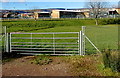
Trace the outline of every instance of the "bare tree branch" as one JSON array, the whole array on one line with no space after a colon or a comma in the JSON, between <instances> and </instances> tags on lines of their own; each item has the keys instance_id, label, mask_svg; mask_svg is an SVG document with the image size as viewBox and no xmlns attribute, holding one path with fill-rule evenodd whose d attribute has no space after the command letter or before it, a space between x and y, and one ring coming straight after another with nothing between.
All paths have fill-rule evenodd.
<instances>
[{"instance_id":1,"label":"bare tree branch","mask_svg":"<svg viewBox=\"0 0 120 78\"><path fill-rule=\"evenodd\" d=\"M93 17L96 21L96 25L98 25L98 19L101 13L106 6L107 4L107 2L101 2L95 1L97 2L93 1L94 2L90 1L92 2L88 2L88 4L87 4L90 11L90 13L94 14L92 15L92 19Z\"/></svg>"}]
</instances>

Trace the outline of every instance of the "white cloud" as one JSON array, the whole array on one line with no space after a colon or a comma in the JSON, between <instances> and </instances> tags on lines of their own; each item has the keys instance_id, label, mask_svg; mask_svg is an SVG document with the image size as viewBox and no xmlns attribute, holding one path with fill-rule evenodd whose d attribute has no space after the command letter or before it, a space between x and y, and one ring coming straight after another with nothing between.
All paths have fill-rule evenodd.
<instances>
[{"instance_id":1,"label":"white cloud","mask_svg":"<svg viewBox=\"0 0 120 78\"><path fill-rule=\"evenodd\" d=\"M9 2L9 0L0 0L0 2Z\"/></svg>"},{"instance_id":2,"label":"white cloud","mask_svg":"<svg viewBox=\"0 0 120 78\"><path fill-rule=\"evenodd\" d=\"M0 0L0 2L25 2L27 0ZM29 1L28 0L28 2L29 2Z\"/></svg>"},{"instance_id":3,"label":"white cloud","mask_svg":"<svg viewBox=\"0 0 120 78\"><path fill-rule=\"evenodd\" d=\"M25 0L19 0L19 2L25 2Z\"/></svg>"}]
</instances>

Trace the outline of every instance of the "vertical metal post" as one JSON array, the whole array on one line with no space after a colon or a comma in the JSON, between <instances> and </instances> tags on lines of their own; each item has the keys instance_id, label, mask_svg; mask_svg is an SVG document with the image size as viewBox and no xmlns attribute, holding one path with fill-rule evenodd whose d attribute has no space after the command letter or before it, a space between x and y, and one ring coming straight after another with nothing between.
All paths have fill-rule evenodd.
<instances>
[{"instance_id":1,"label":"vertical metal post","mask_svg":"<svg viewBox=\"0 0 120 78\"><path fill-rule=\"evenodd\" d=\"M83 55L82 51L83 52L82 44L83 46L82 39L82 32L81 30L79 36L80 34L79 38L80 36L79 42L80 48L79 52L80 50L79 54L82 55Z\"/></svg>"},{"instance_id":2,"label":"vertical metal post","mask_svg":"<svg viewBox=\"0 0 120 78\"><path fill-rule=\"evenodd\" d=\"M82 26L82 40L83 40L82 45L83 47L82 46L83 50L83 55L85 55L85 26Z\"/></svg>"},{"instance_id":3,"label":"vertical metal post","mask_svg":"<svg viewBox=\"0 0 120 78\"><path fill-rule=\"evenodd\" d=\"M5 35L4 40L4 53L6 50L6 26L4 26L4 37Z\"/></svg>"},{"instance_id":4,"label":"vertical metal post","mask_svg":"<svg viewBox=\"0 0 120 78\"><path fill-rule=\"evenodd\" d=\"M11 38L12 34L10 32L10 43L9 48L10 46L10 52L12 52L12 48L11 45L12 47L11 43L12 39Z\"/></svg>"},{"instance_id":5,"label":"vertical metal post","mask_svg":"<svg viewBox=\"0 0 120 78\"><path fill-rule=\"evenodd\" d=\"M55 55L55 37L54 36L55 36L53 32L53 49Z\"/></svg>"},{"instance_id":6,"label":"vertical metal post","mask_svg":"<svg viewBox=\"0 0 120 78\"><path fill-rule=\"evenodd\" d=\"M6 26L4 26L4 32L6 36Z\"/></svg>"},{"instance_id":7,"label":"vertical metal post","mask_svg":"<svg viewBox=\"0 0 120 78\"><path fill-rule=\"evenodd\" d=\"M115 13L114 15L114 20L115 18Z\"/></svg>"},{"instance_id":8,"label":"vertical metal post","mask_svg":"<svg viewBox=\"0 0 120 78\"><path fill-rule=\"evenodd\" d=\"M79 51L80 53L80 33L78 31L78 43L77 41L78 45L78 52L80 55Z\"/></svg>"},{"instance_id":9,"label":"vertical metal post","mask_svg":"<svg viewBox=\"0 0 120 78\"><path fill-rule=\"evenodd\" d=\"M6 52L9 52L9 47L7 46L9 46L8 42L9 44L8 40L8 36L9 36L7 32L6 37Z\"/></svg>"},{"instance_id":10,"label":"vertical metal post","mask_svg":"<svg viewBox=\"0 0 120 78\"><path fill-rule=\"evenodd\" d=\"M3 51L2 46L2 37L0 40L0 53L4 52Z\"/></svg>"}]
</instances>

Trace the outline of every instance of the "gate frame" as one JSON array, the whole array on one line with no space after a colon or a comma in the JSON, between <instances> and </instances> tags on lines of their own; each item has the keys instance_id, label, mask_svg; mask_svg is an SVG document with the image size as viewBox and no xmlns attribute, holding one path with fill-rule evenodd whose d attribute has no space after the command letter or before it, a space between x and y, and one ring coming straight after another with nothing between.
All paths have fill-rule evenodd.
<instances>
[{"instance_id":1,"label":"gate frame","mask_svg":"<svg viewBox=\"0 0 120 78\"><path fill-rule=\"evenodd\" d=\"M78 39L79 41L79 32L51 32L47 33L10 33L9 36L9 40L10 38L9 42L10 46L9 45L10 50L9 48L10 52L12 52L11 47L11 41L12 39L11 35L14 34L29 34L30 36L30 38L27 38L32 40L32 34L52 34L53 36L52 37L53 41L52 45L53 43L53 49L54 51L53 51L55 55L56 50L55 52L55 40L54 34L69 34L73 33L74 34L78 34L78 36L74 38L75 37L71 37L71 40L73 38L74 39ZM78 54L79 52L79 45L81 44L77 43L76 43L78 46ZM58 38L56 39L60 39L62 38ZM64 39L68 39L70 38L66 38ZM62 54L58 54L56 55L60 55ZM69 54L65 54L68 55L69 55ZM45 39L46 39L46 38L45 37ZM82 39L81 38L81 40L82 40ZM31 40L31 42L32 42L32 41ZM69 43L68 42L68 44L69 44ZM63 55L64 55L64 54L63 53ZM73 55L74 54L72 54L72 55ZM70 55L71 55L71 54L70 54Z\"/></svg>"},{"instance_id":2,"label":"gate frame","mask_svg":"<svg viewBox=\"0 0 120 78\"><path fill-rule=\"evenodd\" d=\"M78 32L78 39L79 39L77 44L79 44L78 47L79 45L78 51L79 49L79 55L84 56L85 54L85 38L86 40L85 30L86 26L82 26L82 31ZM8 34L7 32L6 37L6 52L12 52L11 49L11 34L13 33ZM56 44L54 42L54 33L53 35L53 44ZM32 39L32 32L31 34L31 41ZM54 49L54 53L55 55L55 51ZM55 33L57 32L53 32ZM64 33L65 33L65 32L64 31ZM67 33L67 32L66 31L66 33ZM89 41L89 40L88 39L88 41ZM54 46L55 45L53 45L53 46ZM66 54L65 53L65 55L66 55ZM73 55L73 54L72 53L72 55Z\"/></svg>"}]
</instances>

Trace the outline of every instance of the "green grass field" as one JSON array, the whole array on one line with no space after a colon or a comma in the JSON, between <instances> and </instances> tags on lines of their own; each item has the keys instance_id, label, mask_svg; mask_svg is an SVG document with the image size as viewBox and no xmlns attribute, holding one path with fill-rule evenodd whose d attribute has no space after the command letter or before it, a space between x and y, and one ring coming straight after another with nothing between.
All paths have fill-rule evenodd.
<instances>
[{"instance_id":1,"label":"green grass field","mask_svg":"<svg viewBox=\"0 0 120 78\"><path fill-rule=\"evenodd\" d=\"M2 22L2 26L7 26L8 29L6 30L9 32L19 32L17 31L24 32L51 32L49 31L56 32L60 32L67 31L65 32L72 31L79 31L81 30L81 26L86 25L94 25L95 22L92 20L82 20L72 19L73 20L68 19L70 20L66 19L67 20L59 19L54 20L56 19L52 20L40 20L36 21L32 20L19 20L5 21Z\"/></svg>"},{"instance_id":2,"label":"green grass field","mask_svg":"<svg viewBox=\"0 0 120 78\"><path fill-rule=\"evenodd\" d=\"M86 34L89 39L95 44L100 51L102 51L104 49L108 49L117 50L118 48L118 26L114 25L108 25L104 26L87 26L86 29ZM89 50L95 50L93 49L95 48L91 47L91 43L90 45L88 41L86 41L86 48Z\"/></svg>"},{"instance_id":3,"label":"green grass field","mask_svg":"<svg viewBox=\"0 0 120 78\"><path fill-rule=\"evenodd\" d=\"M96 26L94 20L86 19L85 20L81 19L51 19L41 20L41 19L37 21L31 20L5 20L2 22L2 26L7 26L7 30L8 34L10 32L77 32L81 31L81 27L84 26L86 26L86 34L90 39L98 48L99 49L102 51L102 50L107 48L112 49L118 49L118 45L117 47L118 41L118 26L117 24L113 25L100 25ZM88 41L86 39L86 51L90 53L91 52L96 52L96 51Z\"/></svg>"},{"instance_id":4,"label":"green grass field","mask_svg":"<svg viewBox=\"0 0 120 78\"><path fill-rule=\"evenodd\" d=\"M74 70L78 72L84 71L83 70L83 68L87 68L89 69L94 68L94 66L98 67L98 71L102 73L104 77L105 76L117 76L117 72L112 72L117 70L116 69L117 65L119 69L118 55L117 57L118 52L112 50L117 50L118 48L118 24L109 24L105 25L99 24L97 27L94 20L86 19L85 20L81 19L47 19L43 20L41 19L37 21L31 20L5 20L2 22L2 26L7 26L7 33L14 32L36 32L34 33L43 32L77 32L81 31L81 27L86 25L85 34L97 47L101 52L104 49L110 49L110 51L104 51L103 56L97 57L99 56L89 55L91 56L86 55L81 61L79 56L73 56L73 58L69 57L71 58L71 60L69 59L70 62L74 61L73 63L76 69ZM86 40L86 54L93 54L97 52L95 48ZM73 34L69 35L54 35L58 37L63 37L63 36L67 37L71 36L74 37L78 36L76 34ZM27 39L26 41L22 39L15 39L14 42L22 42L20 41L30 42L31 40L32 39ZM33 35L33 37L52 37L52 35ZM32 35L19 35L17 34L13 36L16 37L29 37ZM52 42L54 41L42 40L37 40L37 39L33 41L36 42ZM92 63L93 64L89 64L89 58L95 58L90 60L96 62L96 64ZM64 41L58 40L58 43L64 43ZM46 46L46 43L42 48L50 48ZM67 40L67 42L75 42L72 40ZM83 67L79 66L83 63ZM36 48L40 48L42 47L33 47ZM110 63L110 66L106 67L105 66L109 65ZM66 47L61 47L62 49ZM7 60L9 61L10 59L8 58ZM23 44L18 44L21 45L25 45ZM25 47L28 48L29 48L29 46ZM38 45L37 43L34 45ZM79 62L82 61L83 59L83 62ZM88 57L87 58L87 59L84 58ZM71 46L70 48L72 48ZM84 61L85 60L87 61Z\"/></svg>"}]
</instances>

